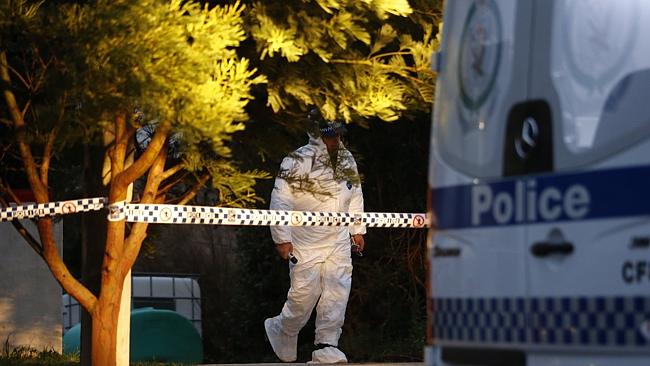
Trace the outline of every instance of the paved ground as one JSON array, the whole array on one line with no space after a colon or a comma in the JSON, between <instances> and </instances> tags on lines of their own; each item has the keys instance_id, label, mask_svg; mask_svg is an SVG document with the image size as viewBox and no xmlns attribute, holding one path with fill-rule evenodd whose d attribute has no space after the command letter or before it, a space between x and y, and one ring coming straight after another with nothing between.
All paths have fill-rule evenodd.
<instances>
[{"instance_id":1,"label":"paved ground","mask_svg":"<svg viewBox=\"0 0 650 366\"><path fill-rule=\"evenodd\" d=\"M309 365L306 363L258 363L260 364L252 363L247 364L216 364L202 365L205 366L302 366ZM335 364L342 366L352 366L356 365L363 366L387 366L391 365L402 366L423 366L423 363L348 363L346 364Z\"/></svg>"}]
</instances>

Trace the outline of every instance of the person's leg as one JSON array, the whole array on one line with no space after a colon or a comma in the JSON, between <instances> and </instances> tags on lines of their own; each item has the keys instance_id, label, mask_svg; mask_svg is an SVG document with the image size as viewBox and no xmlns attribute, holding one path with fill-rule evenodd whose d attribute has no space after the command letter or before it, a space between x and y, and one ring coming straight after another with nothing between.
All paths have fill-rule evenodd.
<instances>
[{"instance_id":1,"label":"person's leg","mask_svg":"<svg viewBox=\"0 0 650 366\"><path fill-rule=\"evenodd\" d=\"M346 357L340 350L336 349L341 333L351 286L352 265L349 251L347 255L338 255L329 257L323 265L322 272L322 283L323 291L317 305L315 344L321 348L313 352L312 357L312 361L326 363L347 362Z\"/></svg>"},{"instance_id":2,"label":"person's leg","mask_svg":"<svg viewBox=\"0 0 650 366\"><path fill-rule=\"evenodd\" d=\"M280 314L275 317L267 319L264 324L267 336L275 353L282 361L287 362L295 361L297 354L297 337L300 330L308 320L321 292L320 275L322 263L301 263L300 261L295 265L291 265L291 270L290 274L291 282L291 286L288 292L287 299Z\"/></svg>"},{"instance_id":3,"label":"person's leg","mask_svg":"<svg viewBox=\"0 0 650 366\"><path fill-rule=\"evenodd\" d=\"M321 279L320 277L323 263L315 263L311 264L307 263L301 264L300 262L291 269L291 286L288 292L287 299L279 316L282 326L283 331L287 334L292 336L297 335L309 319L316 303L321 293Z\"/></svg>"}]
</instances>

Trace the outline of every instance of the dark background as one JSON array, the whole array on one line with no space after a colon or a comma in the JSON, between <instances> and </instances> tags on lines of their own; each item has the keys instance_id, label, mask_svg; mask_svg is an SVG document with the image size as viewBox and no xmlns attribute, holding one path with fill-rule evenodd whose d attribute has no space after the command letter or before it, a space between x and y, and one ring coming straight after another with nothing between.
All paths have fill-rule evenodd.
<instances>
[{"instance_id":1,"label":"dark background","mask_svg":"<svg viewBox=\"0 0 650 366\"><path fill-rule=\"evenodd\" d=\"M134 271L177 273L198 273L202 294L203 332L205 361L212 363L257 362L277 362L269 344L265 342L263 323L265 318L277 315L281 310L289 285L288 266L275 252L268 227L184 226L153 226ZM424 279L425 273L426 229L410 229L369 228L366 237L366 250L362 258L354 257L353 284L340 346L351 362L382 361L422 361L426 319ZM402 120L392 123L370 121L368 128L349 125L345 144L355 155L362 177L366 212L426 212L426 173L427 169L430 122L426 113L413 120ZM240 151L247 163L275 173L283 156L308 141L305 134L286 135L286 130L269 128L266 137L270 143L282 133L288 142L276 145L285 149L263 161L255 154L246 157L245 151ZM313 316L300 334L298 362L310 360L314 335ZM256 193L268 202L274 179L259 182ZM265 127L252 125L248 133L238 137L242 146L251 146L246 136L261 136L257 128ZM209 194L205 194L197 199L209 200ZM266 202L258 208L268 208Z\"/></svg>"},{"instance_id":2,"label":"dark background","mask_svg":"<svg viewBox=\"0 0 650 366\"><path fill-rule=\"evenodd\" d=\"M289 286L288 267L279 257L274 249L268 227L244 227L197 225L151 225L133 272L198 274L202 296L203 337L205 362L216 363L257 362L278 362L264 337L263 319L279 314ZM369 228L366 237L367 247L363 258L354 258L353 284L340 346L351 362L384 361L421 361L426 329L425 287L426 229ZM362 179L366 212L426 212L426 183L429 149L430 115L422 112L410 120L404 119L389 123L377 120L368 121L367 127L349 124L345 144L356 158ZM277 123L252 121L234 140L234 159L242 162L244 168L265 170L274 176L284 155L307 143L307 136L300 128L292 129ZM74 146L64 152L65 168L53 171L52 184L53 200L96 196L101 193L85 192L84 174L89 177L89 165L103 154L86 146ZM75 276L81 276L82 237L85 233L88 246L99 245L90 238L104 238L85 231L83 220L104 220L104 213L64 216L64 259ZM299 335L299 361L308 361L313 347L314 329L313 318ZM267 208L273 183L273 178L258 182L257 193L264 201L257 208ZM191 204L204 205L218 205L213 191L203 190Z\"/></svg>"}]
</instances>

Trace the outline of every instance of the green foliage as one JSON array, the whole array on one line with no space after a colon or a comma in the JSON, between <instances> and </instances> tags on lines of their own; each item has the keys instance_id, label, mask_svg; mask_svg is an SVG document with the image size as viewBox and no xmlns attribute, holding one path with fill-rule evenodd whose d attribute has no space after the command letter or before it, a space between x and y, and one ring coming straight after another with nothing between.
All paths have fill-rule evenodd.
<instances>
[{"instance_id":1,"label":"green foliage","mask_svg":"<svg viewBox=\"0 0 650 366\"><path fill-rule=\"evenodd\" d=\"M125 115L134 127L172 125L172 133L178 146L176 160L187 165L190 171L197 174L212 173L212 183L223 195L223 204L247 205L257 201L253 189L256 180L267 176L256 169L242 172L231 158L230 139L235 132L243 130L248 119L245 107L253 98L251 88L266 81L250 64L250 60L237 56L237 48L246 38L243 13L248 9L238 2L222 6L209 7L181 0L163 1L153 0L131 1L98 0L89 4L84 2L51 2L3 1L0 6L4 14L13 14L13 18L0 20L0 50L7 53L14 83L11 87L18 98L19 107L26 109L27 140L37 152L45 143L51 132L57 130L56 152L70 144L100 140L103 131L117 115ZM13 134L3 134L2 149L13 153ZM10 119L3 102L0 117L6 125Z\"/></svg>"},{"instance_id":2,"label":"green foliage","mask_svg":"<svg viewBox=\"0 0 650 366\"><path fill-rule=\"evenodd\" d=\"M10 64L17 65L12 86L19 97L19 105L28 106L28 139L35 146L42 146L50 132L59 124L58 146L100 138L99 132L119 113L125 114L134 125L171 123L183 146L181 158L196 172L206 169L221 178L238 174L229 144L233 134L243 129L248 118L245 108L257 95L256 106L248 108L255 120L274 120L289 124L310 105L319 105L326 117L366 124L365 119L376 116L388 122L428 108L433 96L433 74L429 69L429 56L438 46L439 2L395 0L293 0L281 2L223 1L211 6L180 0L162 2L155 0L129 1L98 0L90 4L83 2L54 2L4 1L0 6L4 13L13 15L0 21L0 48L7 50ZM262 176L253 169L238 180L220 185L224 191L250 193L254 179ZM9 117L3 109L1 118ZM269 108L276 116L269 116Z\"/></svg>"},{"instance_id":3,"label":"green foliage","mask_svg":"<svg viewBox=\"0 0 650 366\"><path fill-rule=\"evenodd\" d=\"M209 142L216 153L228 157L229 151L224 143L232 133L245 128L242 124L247 118L243 108L252 98L249 88L266 80L248 66L248 59L237 57L235 49L245 38L242 16L245 7L237 3L221 7L203 7L196 3L177 0L167 2L144 0L140 1L99 1L91 6L78 5L67 7L62 15L74 30L73 35L79 43L77 49L82 52L70 56L86 65L73 75L79 95L90 113L86 116L93 123L100 121L113 110L128 112L135 108L143 112L147 121L168 122L173 124L185 143L190 146L205 141Z\"/></svg>"},{"instance_id":4,"label":"green foliage","mask_svg":"<svg viewBox=\"0 0 650 366\"><path fill-rule=\"evenodd\" d=\"M338 118L368 127L351 129L352 148L364 178L367 211L423 211L425 179L420 158L427 155L427 122L397 121L429 109L433 94L433 74L429 68L429 57L439 44L440 1L423 0L350 0L212 1L224 5L204 7L190 1L142 1L44 2L36 12L29 1L0 1L0 50L7 50L10 62L26 82L16 79L12 88L18 95L20 105L31 104L28 120L30 141L40 147L56 124L61 124L60 142L98 139L98 132L118 113L124 113L134 125L171 123L179 145L175 157L184 163L194 178L208 171L219 193L218 203L231 206L258 204L252 190L255 180L266 175L259 170L276 171L279 157L305 143L302 137L295 142L296 130L308 104L319 105L327 118ZM353 290L341 345L352 361L419 360L424 332L423 237L406 235L403 231L378 229L368 234L366 257L355 261ZM229 287L236 288L227 308L205 321L208 361L233 362L277 361L263 338L262 320L279 312L289 286L286 265L275 254L267 228L247 228L240 233L239 268ZM313 327L302 331L300 360L305 360L311 350ZM257 197L269 198L272 181L257 186ZM1 130L3 152L12 147L12 134ZM251 170L242 173L233 162L231 155L246 161ZM397 122L389 127L373 117ZM3 103L0 118L9 117Z\"/></svg>"},{"instance_id":5,"label":"green foliage","mask_svg":"<svg viewBox=\"0 0 650 366\"><path fill-rule=\"evenodd\" d=\"M269 78L267 105L276 113L304 110L310 105L319 105L327 118L339 118L348 122L376 116L386 121L395 121L402 115L428 109L433 98L434 73L430 69L430 55L439 47L438 28L441 3L433 1L379 0L293 0L280 2L252 2L251 11L244 14L250 24L250 34L255 41L256 51L260 56L259 70Z\"/></svg>"},{"instance_id":6,"label":"green foliage","mask_svg":"<svg viewBox=\"0 0 650 366\"><path fill-rule=\"evenodd\" d=\"M267 172L257 169L244 171L235 166L232 160L225 159L211 154L200 153L200 145L190 145L184 153L186 168L189 172L198 174L203 171L207 172L211 177L210 183L219 195L217 204L228 207L246 207L263 201L256 195L253 188L258 180L267 179L271 176Z\"/></svg>"}]
</instances>

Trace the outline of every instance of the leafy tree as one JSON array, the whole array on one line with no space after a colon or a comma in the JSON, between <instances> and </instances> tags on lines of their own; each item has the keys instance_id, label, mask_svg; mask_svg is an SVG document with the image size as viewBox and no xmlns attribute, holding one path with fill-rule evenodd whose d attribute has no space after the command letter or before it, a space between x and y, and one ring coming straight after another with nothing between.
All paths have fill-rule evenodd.
<instances>
[{"instance_id":1,"label":"leafy tree","mask_svg":"<svg viewBox=\"0 0 650 366\"><path fill-rule=\"evenodd\" d=\"M363 127L348 126L350 143L364 178L363 184L366 208L372 211L424 211L426 175L420 158L428 153L429 119L427 114L433 93L434 73L429 70L430 54L438 47L441 1L410 1L410 10L403 16L387 12L378 12L361 1L334 1L341 6L328 12L314 1L263 2L268 21L263 26L256 12L245 13L247 24L251 24L251 38L240 49L269 80L268 91L256 89L260 96L248 105L252 120L245 130L235 136L236 154L256 167L264 166L266 171L277 172L282 157L306 141L300 122L306 119L306 107L311 104L324 106L328 96L335 106L370 99L368 74L376 71L378 88L385 87L398 96L381 104L372 105L372 112L357 112L350 106L350 121ZM425 252L423 230L376 229L368 231L369 250L365 257L356 261L353 285L341 346L352 361L415 361L421 358L425 332L424 269L422 262ZM236 288L231 298L218 297L219 305L210 305L216 300L204 299L204 315L211 311L224 316L204 321L206 358L213 363L244 362L274 362L275 358L261 335L263 319L274 315L285 299L288 286L286 268L273 249L268 228L244 228L238 236L239 273L231 278ZM307 36L305 28L317 32L318 36L302 43L304 53L290 60L278 51L258 57L273 45L255 32L255 24L280 38L285 32L270 32L270 21L282 28L301 11L303 16L299 22L294 22L295 37L284 43L287 49ZM347 34L347 28L331 27L326 19L351 13L370 36L371 47L347 35L343 47L335 43L331 34ZM299 359L309 359L313 346L313 329L308 326L300 332ZM269 198L273 181L262 181L256 187L259 196ZM319 46L337 55L328 61L320 58L314 49ZM395 31L380 41L381 27ZM337 109L327 116L344 119L344 114ZM394 121L385 116L391 111L400 118ZM397 109L398 102L407 105L407 110ZM272 109L274 99L280 103L280 108ZM365 118L369 115L380 115L385 118ZM384 79L399 87L389 87ZM378 51L371 53L373 43Z\"/></svg>"},{"instance_id":2,"label":"leafy tree","mask_svg":"<svg viewBox=\"0 0 650 366\"><path fill-rule=\"evenodd\" d=\"M129 185L136 183L141 203L166 202L187 203L203 184L210 182L220 195L220 205L250 205L259 201L253 190L256 179L267 176L258 170L243 171L232 162L231 142L234 137L238 156L250 163L274 154L293 143L296 115L302 118L308 105L318 105L326 116L367 126L366 118L376 116L388 122L429 108L433 93L433 74L429 69L429 57L438 44L437 27L440 3L421 0L376 0L202 1L207 7L191 1L117 0L39 2L24 0L2 0L0 10L5 16L0 22L0 78L4 107L0 113L3 191L16 202L11 187L13 162L19 162L37 202L48 202L58 193L51 190L50 168L65 162L59 159L62 150L78 142L113 140L107 148L109 205L125 201ZM96 296L72 276L59 256L52 235L52 219L37 219L39 241L16 224L35 251L45 260L59 283L92 315L93 324L93 364L114 364L116 324L123 280L136 259L149 225L141 223L108 222L100 294Z\"/></svg>"},{"instance_id":3,"label":"leafy tree","mask_svg":"<svg viewBox=\"0 0 650 366\"><path fill-rule=\"evenodd\" d=\"M230 161L230 150L227 143L232 133L243 129L247 116L243 108L252 97L250 90L253 85L266 81L249 66L249 61L236 55L235 49L245 38L242 17L244 7L238 4L205 8L194 3L177 0L162 2L153 0L131 1L97 0L90 5L58 3L34 4L28 1L2 1L0 7L5 17L0 24L0 73L3 95L3 147L20 161L36 201L42 203L51 201L49 173L59 151L67 143L100 138L102 134L111 133L113 142L106 151L110 167L109 186L109 205L126 200L129 185L143 177L143 190L139 201L143 203L165 202L166 186L180 179L184 171L200 183L209 177L222 196L222 201L235 205L255 201L255 196L251 194L255 179L265 176L258 171L242 172ZM28 238L34 249L46 262L56 279L92 316L93 365L115 365L116 326L124 278L135 261L149 226L143 222L127 226L124 221L108 222L100 292L97 297L72 276L60 257L52 235L52 218L42 218L36 221L40 240ZM137 131L152 125L153 135L148 139L138 139ZM127 161L135 141L142 149L129 166ZM170 142L177 148L171 160L168 152ZM3 182L5 192L12 193L8 182Z\"/></svg>"},{"instance_id":4,"label":"leafy tree","mask_svg":"<svg viewBox=\"0 0 650 366\"><path fill-rule=\"evenodd\" d=\"M271 2L252 2L246 18L259 60L258 69L268 77L267 104L275 113L304 110L310 105L318 105L326 117L364 123L363 119L377 116L386 121L394 121L405 114L428 109L433 97L434 74L430 69L430 56L438 46L437 30L440 2L433 1L381 0L290 0Z\"/></svg>"}]
</instances>

